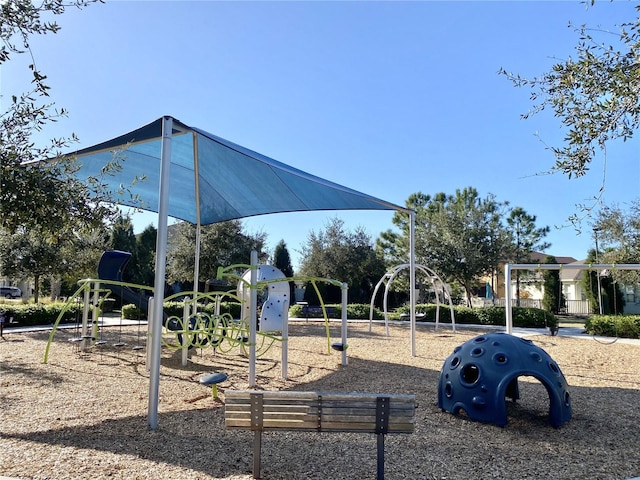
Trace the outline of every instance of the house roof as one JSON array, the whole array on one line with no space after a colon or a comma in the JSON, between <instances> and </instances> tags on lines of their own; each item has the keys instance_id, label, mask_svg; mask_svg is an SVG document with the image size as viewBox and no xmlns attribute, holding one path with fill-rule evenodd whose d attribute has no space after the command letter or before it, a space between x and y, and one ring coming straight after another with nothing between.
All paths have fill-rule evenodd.
<instances>
[{"instance_id":1,"label":"house roof","mask_svg":"<svg viewBox=\"0 0 640 480\"><path fill-rule=\"evenodd\" d=\"M531 252L530 256L531 260L531 263L545 263L546 258L549 256L553 256L555 259L555 263L560 264L564 264L577 263L577 259L567 256L558 256L550 255L546 253L538 252Z\"/></svg>"}]
</instances>

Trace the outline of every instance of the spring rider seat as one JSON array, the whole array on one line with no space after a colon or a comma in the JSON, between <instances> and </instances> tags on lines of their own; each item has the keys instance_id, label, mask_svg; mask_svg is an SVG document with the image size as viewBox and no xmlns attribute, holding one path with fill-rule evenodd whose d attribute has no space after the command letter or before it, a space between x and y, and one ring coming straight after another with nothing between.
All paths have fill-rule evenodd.
<instances>
[{"instance_id":1,"label":"spring rider seat","mask_svg":"<svg viewBox=\"0 0 640 480\"><path fill-rule=\"evenodd\" d=\"M443 410L458 416L462 409L470 419L483 422L504 426L508 423L505 398L509 398L514 401L520 398L517 380L520 376L533 376L545 386L550 401L549 420L552 426L557 428L572 418L571 405L567 382L559 367L545 351L528 340L504 333L493 333L478 336L455 348L453 353L446 359L440 375L438 387L438 406Z\"/></svg>"}]
</instances>

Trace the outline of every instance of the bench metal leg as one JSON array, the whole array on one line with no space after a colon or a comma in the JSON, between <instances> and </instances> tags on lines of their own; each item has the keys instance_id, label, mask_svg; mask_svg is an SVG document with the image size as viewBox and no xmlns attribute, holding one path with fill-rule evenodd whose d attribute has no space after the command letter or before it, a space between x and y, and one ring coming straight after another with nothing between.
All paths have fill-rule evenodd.
<instances>
[{"instance_id":1,"label":"bench metal leg","mask_svg":"<svg viewBox=\"0 0 640 480\"><path fill-rule=\"evenodd\" d=\"M261 455L261 449L262 431L256 430L254 432L253 469L253 479L260 479L261 477L260 473Z\"/></svg>"},{"instance_id":2,"label":"bench metal leg","mask_svg":"<svg viewBox=\"0 0 640 480\"><path fill-rule=\"evenodd\" d=\"M260 470L261 456L261 449L264 407L263 396L258 393L251 393L250 396L251 422L251 428L254 432L253 472L253 477L257 479L261 478Z\"/></svg>"},{"instance_id":3,"label":"bench metal leg","mask_svg":"<svg viewBox=\"0 0 640 480\"><path fill-rule=\"evenodd\" d=\"M376 435L377 437L377 480L384 480L384 434L380 433Z\"/></svg>"},{"instance_id":4,"label":"bench metal leg","mask_svg":"<svg viewBox=\"0 0 640 480\"><path fill-rule=\"evenodd\" d=\"M375 428L377 439L377 480L384 480L384 436L388 431L390 412L390 397L380 396L376 398L376 430Z\"/></svg>"}]
</instances>

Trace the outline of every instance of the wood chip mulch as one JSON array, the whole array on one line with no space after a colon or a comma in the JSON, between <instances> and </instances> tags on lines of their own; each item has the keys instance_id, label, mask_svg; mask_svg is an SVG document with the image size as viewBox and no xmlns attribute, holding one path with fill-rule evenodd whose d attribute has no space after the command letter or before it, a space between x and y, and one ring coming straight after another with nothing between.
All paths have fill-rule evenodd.
<instances>
[{"instance_id":1,"label":"wood chip mulch","mask_svg":"<svg viewBox=\"0 0 640 480\"><path fill-rule=\"evenodd\" d=\"M446 327L419 326L416 335L416 356L411 356L408 327L393 325L388 338L382 325L353 324L349 326L349 366L341 366L341 353L329 350L323 324L294 321L290 326L288 380L281 379L280 346L274 345L257 362L257 384L260 389L277 389L416 394L417 404L415 434L385 436L386 480L417 479L625 479L640 476L640 346L621 343L603 344L592 339L542 335L529 337L558 363L569 384L574 418L557 430L548 424L549 397L543 385L531 376L519 378L521 400L508 406L509 422L506 428L477 422L442 411L437 406L437 383L442 365L455 347L483 332L467 330L455 333ZM224 354L210 348L190 350L188 366L182 366L180 352L166 348L162 350L158 430L149 430L147 420L149 377L145 364L146 350L132 350L142 340L137 327L103 328L105 344L82 352L69 340L75 333L71 330L56 332L48 364L42 362L49 332L7 333L0 343L0 475L24 479L208 479L243 480L252 478L252 432L224 430L224 390L248 388L248 361L238 347ZM374 434L264 433L262 451L262 475L264 479L374 479L376 475L376 440ZM214 372L225 372L229 378L219 386L219 401L212 399L211 388L199 384L200 376ZM331 324L331 336L339 339L339 325Z\"/></svg>"}]
</instances>

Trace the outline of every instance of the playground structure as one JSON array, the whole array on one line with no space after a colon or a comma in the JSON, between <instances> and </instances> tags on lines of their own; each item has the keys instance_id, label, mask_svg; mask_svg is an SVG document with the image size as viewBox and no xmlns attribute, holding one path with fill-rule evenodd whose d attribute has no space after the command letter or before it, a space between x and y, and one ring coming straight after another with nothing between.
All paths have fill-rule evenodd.
<instances>
[{"instance_id":1,"label":"playground structure","mask_svg":"<svg viewBox=\"0 0 640 480\"><path fill-rule=\"evenodd\" d=\"M255 264L249 265L233 265L218 269L217 280L231 279L237 283L237 291L180 292L165 298L164 302L183 301L182 315L171 315L162 311L161 343L163 347L182 350L182 365L187 366L189 349L210 347L224 354L238 348L249 357L250 382L255 387L255 358L269 350L276 342L281 344L281 362L282 378L287 379L288 355L288 333L289 281L302 280L309 281L320 299L325 321L328 353L333 349L342 352L342 365L347 365L347 284L330 279L307 277L286 278L276 267ZM152 287L122 282L122 274L131 256L129 252L109 251L103 254L99 264L98 279L84 279L79 282L79 287L62 310L52 328L44 355L46 364L57 327L71 305L79 298L83 299L82 318L76 323L81 324L78 335L69 340L79 344L78 349L83 352L92 347L99 347L105 344L100 333L100 319L104 302L112 295L120 296L122 300L133 304L146 314L147 319L153 319L154 304ZM341 339L340 343L331 343L327 314L317 285L318 281L341 286L343 294ZM222 312L224 302L236 302L240 304L241 317L237 320L228 312ZM152 337L152 320L147 322L147 365ZM266 290L259 317L257 311L259 289ZM235 273L244 269L242 276Z\"/></svg>"},{"instance_id":2,"label":"playground structure","mask_svg":"<svg viewBox=\"0 0 640 480\"><path fill-rule=\"evenodd\" d=\"M531 340L519 338L505 333L494 333L478 336L455 348L453 353L444 361L438 384L438 407L457 416L463 410L470 419L504 426L508 423L505 398L510 398L515 402L519 397L518 376L531 376L540 381L548 393L550 402L549 417L551 425L557 428L571 419L572 414L570 397L566 380L559 367L544 350L534 345Z\"/></svg>"},{"instance_id":3,"label":"playground structure","mask_svg":"<svg viewBox=\"0 0 640 480\"><path fill-rule=\"evenodd\" d=\"M199 279L200 226L228 220L266 214L300 211L339 210L393 210L409 215L409 233L411 354L416 356L414 287L415 241L415 211L356 191L302 171L165 115L149 124L114 138L73 153L74 157L80 161L80 167L75 174L80 180L99 178L105 182L105 188L121 189L122 179L103 175L103 168L106 162L111 161L114 150L126 151L127 162L122 175L136 176L134 172L145 171L153 181L136 183L133 198L119 197L116 203L158 212L154 285L161 285L165 282L169 217L184 220L196 226L196 257L194 279ZM149 396L148 423L151 429L157 429L160 373L163 295L155 295L150 313L151 337L149 360ZM252 302L252 319L256 311ZM254 181L260 177L259 188ZM257 264L252 255L251 265ZM248 340L252 343L254 331ZM253 376L250 371L250 384Z\"/></svg>"},{"instance_id":4,"label":"playground structure","mask_svg":"<svg viewBox=\"0 0 640 480\"><path fill-rule=\"evenodd\" d=\"M383 307L386 335L389 336L388 299L389 288L399 273L410 268L411 264L400 264L387 271L379 281L374 289L370 305L369 320L369 332L372 332L372 325L375 299L380 288L384 283ZM436 297L436 309L435 328L437 329L439 325L440 311L440 293L447 297L453 333L456 331L454 310L451 296L446 288L446 284L438 275L435 271L421 264L415 264L415 271L421 271L427 278L431 284Z\"/></svg>"}]
</instances>

